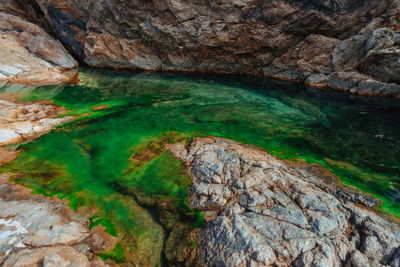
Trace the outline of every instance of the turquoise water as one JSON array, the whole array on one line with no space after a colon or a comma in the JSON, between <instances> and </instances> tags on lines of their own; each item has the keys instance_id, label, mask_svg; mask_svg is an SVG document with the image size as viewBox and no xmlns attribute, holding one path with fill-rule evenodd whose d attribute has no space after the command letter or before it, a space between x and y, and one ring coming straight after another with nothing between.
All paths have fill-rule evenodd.
<instances>
[{"instance_id":1,"label":"turquoise water","mask_svg":"<svg viewBox=\"0 0 400 267\"><path fill-rule=\"evenodd\" d=\"M189 142L191 137L211 135L223 137L258 146L281 158L294 160L301 159L326 166L347 184L354 186L383 200L382 210L400 218L400 101L395 99L372 98L353 96L339 92L317 89L255 77L182 74L81 69L78 84L37 87L2 87L0 93L18 93L22 95L21 100L51 100L60 105L64 106L79 118L62 126L32 143L20 146L24 151L18 158L2 170L25 174L15 180L39 193L67 198L73 208L92 206L98 209L92 223L104 225L109 233L119 237L121 241L117 255L112 259L122 262L130 261L129 254L134 259L138 254L129 250L133 245L137 251L143 242L143 248L149 245L164 230L149 226L149 218L140 202L140 197L149 197L157 202L171 200L181 221L191 225L191 229L199 226L200 217L185 204L186 189L190 184L190 179L184 172L184 166L167 152L162 152L163 145L169 142L184 141ZM154 247L153 253L160 253L160 247ZM101 110L92 109L105 104Z\"/></svg>"}]
</instances>

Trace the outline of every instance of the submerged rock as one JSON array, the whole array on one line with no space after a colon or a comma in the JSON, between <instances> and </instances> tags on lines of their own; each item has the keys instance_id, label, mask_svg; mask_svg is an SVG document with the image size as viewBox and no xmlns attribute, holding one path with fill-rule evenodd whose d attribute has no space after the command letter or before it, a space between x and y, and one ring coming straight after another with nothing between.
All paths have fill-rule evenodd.
<instances>
[{"instance_id":1,"label":"submerged rock","mask_svg":"<svg viewBox=\"0 0 400 267\"><path fill-rule=\"evenodd\" d=\"M87 215L77 214L71 211L64 202L39 195L31 195L29 190L17 185L7 182L7 174L0 174L0 265L5 266L34 266L38 265L49 266L107 266L104 262L98 260L94 255L111 246L109 238L100 227L89 230Z\"/></svg>"},{"instance_id":2,"label":"submerged rock","mask_svg":"<svg viewBox=\"0 0 400 267\"><path fill-rule=\"evenodd\" d=\"M370 266L398 266L400 246L400 225L392 219L371 209L379 204L377 200L354 189L338 185L336 177L323 170L319 166L291 163L277 159L261 149L218 138L196 138L187 149L184 144L180 143L169 146L169 150L188 165L188 170L193 179L193 185L190 190L189 201L192 207L203 211L208 222L198 235L199 240L200 262L205 266Z\"/></svg>"}]
</instances>

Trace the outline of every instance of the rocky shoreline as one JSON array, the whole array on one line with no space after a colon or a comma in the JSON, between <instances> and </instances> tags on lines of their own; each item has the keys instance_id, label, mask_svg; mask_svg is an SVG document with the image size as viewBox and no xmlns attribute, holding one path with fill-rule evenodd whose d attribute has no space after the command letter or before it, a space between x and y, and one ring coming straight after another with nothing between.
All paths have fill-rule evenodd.
<instances>
[{"instance_id":1,"label":"rocky shoreline","mask_svg":"<svg viewBox=\"0 0 400 267\"><path fill-rule=\"evenodd\" d=\"M74 213L64 201L39 195L32 195L28 189L7 181L7 174L0 174L0 265L5 267L28 266L113 266L113 264L104 262L95 255L114 246L116 242L105 233L103 227L96 227L89 230L89 222L88 213Z\"/></svg>"},{"instance_id":2,"label":"rocky shoreline","mask_svg":"<svg viewBox=\"0 0 400 267\"><path fill-rule=\"evenodd\" d=\"M14 101L17 96L12 97L4 95L0 95L0 146L16 144L26 140L30 140L38 137L48 132L56 126L72 119L72 116L68 116L57 118L57 116L66 113L65 109L45 102L30 103L24 102L18 102Z\"/></svg>"},{"instance_id":3,"label":"rocky shoreline","mask_svg":"<svg viewBox=\"0 0 400 267\"><path fill-rule=\"evenodd\" d=\"M20 17L5 13L0 10L0 82L5 81L16 83L25 83L38 85L51 84L70 81L74 77L78 63L67 51L60 42L56 40L42 28Z\"/></svg>"},{"instance_id":4,"label":"rocky shoreline","mask_svg":"<svg viewBox=\"0 0 400 267\"><path fill-rule=\"evenodd\" d=\"M103 228L99 226L89 229L89 215L94 212L88 210L75 212L70 209L65 201L40 195L33 195L30 190L9 181L10 173L0 173L0 266L7 266L63 266L113 266L113 263L106 263L95 255L105 250L113 248L116 242L112 237L105 233ZM15 102L16 96L2 95L0 99L0 166L13 160L17 155L19 151L14 148L4 148L3 146L31 140L48 132L56 126L73 118L69 116L60 118L54 118L66 112L63 108L44 102L35 103Z\"/></svg>"},{"instance_id":5,"label":"rocky shoreline","mask_svg":"<svg viewBox=\"0 0 400 267\"><path fill-rule=\"evenodd\" d=\"M208 222L198 233L200 261L202 266L361 266L400 266L400 224L388 216L378 213L371 208L380 204L377 200L349 187L339 185L336 177L324 170L320 166L292 163L277 159L261 149L220 138L197 138L187 147L182 143L170 145L168 149L177 157L184 161L193 180L189 195L192 207L203 211Z\"/></svg>"}]
</instances>

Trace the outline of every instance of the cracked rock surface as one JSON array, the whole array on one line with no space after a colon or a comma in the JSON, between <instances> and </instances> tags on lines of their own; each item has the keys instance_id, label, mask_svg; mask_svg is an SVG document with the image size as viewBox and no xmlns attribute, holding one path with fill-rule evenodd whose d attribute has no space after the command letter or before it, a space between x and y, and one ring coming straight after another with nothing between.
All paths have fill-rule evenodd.
<instances>
[{"instance_id":1,"label":"cracked rock surface","mask_svg":"<svg viewBox=\"0 0 400 267\"><path fill-rule=\"evenodd\" d=\"M0 173L0 266L9 267L51 266L92 267L113 266L99 259L96 255L115 246L116 240L105 233L102 227L89 228L89 221L90 211L73 212L65 201L40 195L34 195L27 189L22 186L9 182L10 173ZM72 118L73 117L55 118L54 117L65 112L64 109L44 102L30 103L13 101L14 95L0 95L0 165L12 161L19 152L12 148L6 149L1 145L14 144L24 140L36 138L49 131L55 126Z\"/></svg>"},{"instance_id":2,"label":"cracked rock surface","mask_svg":"<svg viewBox=\"0 0 400 267\"><path fill-rule=\"evenodd\" d=\"M111 245L108 237L100 227L89 230L89 219L72 212L65 203L59 200L37 195L31 195L30 191L18 185L7 182L7 174L0 174L0 265L6 267L49 266L108 266L94 255Z\"/></svg>"},{"instance_id":3,"label":"cracked rock surface","mask_svg":"<svg viewBox=\"0 0 400 267\"><path fill-rule=\"evenodd\" d=\"M332 87L360 94L400 96L399 74L400 70L399 60L400 56L399 47L400 0L248 0L244 1L232 0L165 0L153 1L131 0L92 0L88 1L66 0L36 0L59 40L80 60L91 66L98 67L117 67L170 70L257 74L283 79L303 81L311 85Z\"/></svg>"},{"instance_id":4,"label":"cracked rock surface","mask_svg":"<svg viewBox=\"0 0 400 267\"><path fill-rule=\"evenodd\" d=\"M0 67L0 75L22 79L29 74L46 68L54 73L61 68L71 68L77 65L60 44L36 25L57 38L81 62L94 67L133 68L152 70L168 70L250 74L304 82L309 85L335 88L357 94L376 95L400 97L400 27L400 0L248 0L244 1L232 0L166 0L154 1L130 0L91 0L87 1L69 0L0 0L2 23L12 26L2 26L4 47L0 51L6 51L5 55L15 53L11 58L30 58L31 63L18 62L14 64L7 62L7 67ZM47 79L62 79L61 74L47 75ZM11 44L12 51L4 44Z\"/></svg>"},{"instance_id":5,"label":"cracked rock surface","mask_svg":"<svg viewBox=\"0 0 400 267\"><path fill-rule=\"evenodd\" d=\"M72 119L73 117L69 116L58 118L55 117L66 112L64 109L47 103L34 103L14 102L4 95L0 96L0 146L14 144L18 143L24 140L36 138L45 133L50 131L54 127L67 121Z\"/></svg>"},{"instance_id":6,"label":"cracked rock surface","mask_svg":"<svg viewBox=\"0 0 400 267\"><path fill-rule=\"evenodd\" d=\"M198 235L199 240L200 260L204 266L380 266L400 266L400 225L392 219L371 209L378 204L378 201L351 188L339 186L335 177L317 166L305 164L295 164L277 159L261 149L218 138L199 138L194 140L187 149L183 143L170 145L168 149L176 156L186 163L193 182L189 195L192 207L203 211L208 222Z\"/></svg>"}]
</instances>

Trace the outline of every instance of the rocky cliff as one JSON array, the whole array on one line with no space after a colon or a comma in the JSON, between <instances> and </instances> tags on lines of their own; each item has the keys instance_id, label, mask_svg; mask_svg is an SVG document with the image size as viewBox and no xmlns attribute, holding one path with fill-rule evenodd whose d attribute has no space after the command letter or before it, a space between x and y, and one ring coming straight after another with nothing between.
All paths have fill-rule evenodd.
<instances>
[{"instance_id":1,"label":"rocky cliff","mask_svg":"<svg viewBox=\"0 0 400 267\"><path fill-rule=\"evenodd\" d=\"M377 0L332 0L328 1L284 0L263 1L257 0L235 1L236 0L202 1L165 0L157 1L146 0L82 1L37 0L58 37L79 60L91 66L102 67L119 67L172 70L186 70L264 75L284 79L303 81L313 85L326 85L355 92L371 94L398 94L400 90L398 85L400 76L399 53L399 1Z\"/></svg>"},{"instance_id":2,"label":"rocky cliff","mask_svg":"<svg viewBox=\"0 0 400 267\"><path fill-rule=\"evenodd\" d=\"M197 71L252 74L305 82L312 85L342 89L361 94L398 95L400 91L399 38L398 26L400 13L398 0L296 0L275 0L271 1L251 0L242 1L230 0L207 1L203 0L166 0L154 1L150 0L114 1L40 0L23 2L15 0L2 0L1 4L6 12L23 16L31 21L37 21L44 16L51 26L51 30L73 55L83 63L97 67L117 67L187 71Z\"/></svg>"}]
</instances>

